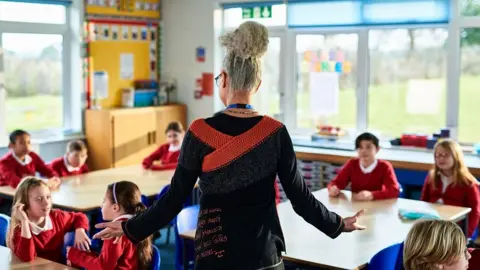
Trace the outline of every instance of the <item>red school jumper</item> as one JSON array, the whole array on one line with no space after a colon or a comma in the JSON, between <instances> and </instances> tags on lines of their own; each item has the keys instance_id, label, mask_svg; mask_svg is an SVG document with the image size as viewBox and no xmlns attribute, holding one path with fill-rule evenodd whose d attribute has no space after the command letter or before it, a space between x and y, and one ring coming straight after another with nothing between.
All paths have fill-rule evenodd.
<instances>
[{"instance_id":1,"label":"red school jumper","mask_svg":"<svg viewBox=\"0 0 480 270\"><path fill-rule=\"evenodd\" d=\"M67 259L70 260L73 265L88 269L99 269L134 270L138 269L137 262L138 264L138 258L136 252L136 248L134 244L123 235L118 242L114 245L114 239L106 240L103 241L103 246L100 254L98 255L92 252L83 251L73 247L69 250ZM124 221L128 219L119 219L119 221Z\"/></svg>"},{"instance_id":2,"label":"red school jumper","mask_svg":"<svg viewBox=\"0 0 480 270\"><path fill-rule=\"evenodd\" d=\"M81 166L78 170L70 170L67 168L66 161L67 163L65 156L63 156L53 160L53 161L47 166L61 177L78 175L86 173L90 172L89 171L88 166L85 164Z\"/></svg>"},{"instance_id":3,"label":"red school jumper","mask_svg":"<svg viewBox=\"0 0 480 270\"><path fill-rule=\"evenodd\" d=\"M158 170L162 170L175 169L177 165L179 156L180 154L180 150L171 152L169 151L170 145L168 144L162 144L158 149L143 160L142 164L145 169ZM152 165L156 161L161 161L161 165Z\"/></svg>"},{"instance_id":4,"label":"red school jumper","mask_svg":"<svg viewBox=\"0 0 480 270\"><path fill-rule=\"evenodd\" d=\"M3 156L0 160L0 186L10 185L12 188L16 188L23 178L27 176L35 176L36 172L39 172L42 176L50 178L58 175L46 165L42 159L35 153L31 151L28 155L33 159L30 163L25 165L19 163L15 158L11 152L10 152Z\"/></svg>"},{"instance_id":5,"label":"red school jumper","mask_svg":"<svg viewBox=\"0 0 480 270\"><path fill-rule=\"evenodd\" d=\"M480 196L479 187L476 185L457 185L455 186L451 184L447 186L444 193L442 195L443 184L439 177L435 180L436 189L429 180L429 176L427 176L422 191L421 200L432 203L437 203L439 199L442 199L443 204L464 207L468 207L472 209L468 216L468 236L471 236L478 225L480 220Z\"/></svg>"},{"instance_id":6,"label":"red school jumper","mask_svg":"<svg viewBox=\"0 0 480 270\"><path fill-rule=\"evenodd\" d=\"M64 241L64 237L65 233L73 231L78 228L82 228L88 231L89 223L85 214L81 213L68 212L56 209L52 209L49 215L53 226L51 230L44 231L38 235L32 234L32 238L28 239L24 237L21 237L21 229L18 225L14 230L12 241L14 243L13 252L19 259L26 262L31 261L38 256L46 259L60 263L64 263L62 252Z\"/></svg>"},{"instance_id":7,"label":"red school jumper","mask_svg":"<svg viewBox=\"0 0 480 270\"><path fill-rule=\"evenodd\" d=\"M335 185L341 190L346 188L349 183L351 183L351 191L355 193L366 190L371 192L375 200L389 199L398 197L400 190L398 182L395 173L391 164L387 161L379 160L372 172L368 173L364 173L360 167L360 161L357 157L348 161L342 168L336 177L329 183L328 187Z\"/></svg>"}]
</instances>

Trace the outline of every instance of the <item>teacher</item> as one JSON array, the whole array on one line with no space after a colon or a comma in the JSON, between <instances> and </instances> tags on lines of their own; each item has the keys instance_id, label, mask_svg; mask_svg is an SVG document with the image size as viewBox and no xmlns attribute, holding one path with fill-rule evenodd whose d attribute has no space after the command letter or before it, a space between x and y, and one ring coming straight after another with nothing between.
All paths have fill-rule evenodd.
<instances>
[{"instance_id":1,"label":"teacher","mask_svg":"<svg viewBox=\"0 0 480 270\"><path fill-rule=\"evenodd\" d=\"M355 216L344 218L330 211L310 193L297 166L296 157L290 136L283 124L267 116L260 116L250 104L252 97L257 91L261 83L261 58L267 50L269 41L267 29L263 25L253 22L245 22L236 30L221 37L220 41L226 52L222 71L215 79L219 89L221 101L227 106L225 110L210 118L197 120L193 122L184 138L177 167L167 193L142 213L125 222L111 222L98 224L96 228L106 228L93 237L104 239L125 235L133 243L139 242L166 225L181 211L184 203L190 195L197 180L201 191L200 206L195 244L196 258L195 263L196 269L284 269L281 252L285 250L285 243L276 208L274 183L277 175L296 213L329 237L334 238L343 232L349 232L365 228L355 223L363 211L358 212Z\"/></svg>"}]
</instances>

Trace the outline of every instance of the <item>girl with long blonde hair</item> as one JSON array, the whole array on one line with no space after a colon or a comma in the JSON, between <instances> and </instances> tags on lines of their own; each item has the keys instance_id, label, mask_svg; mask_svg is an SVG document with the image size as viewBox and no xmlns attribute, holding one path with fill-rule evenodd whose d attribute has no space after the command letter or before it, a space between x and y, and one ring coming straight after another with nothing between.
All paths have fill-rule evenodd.
<instances>
[{"instance_id":1,"label":"girl with long blonde hair","mask_svg":"<svg viewBox=\"0 0 480 270\"><path fill-rule=\"evenodd\" d=\"M421 200L433 203L440 203L448 205L467 207L472 209L468 218L468 236L471 236L477 227L480 220L480 195L478 182L465 165L463 152L459 144L455 141L451 139L445 139L438 142L434 148L434 167L429 173L425 181L421 196Z\"/></svg>"},{"instance_id":2,"label":"girl with long blonde hair","mask_svg":"<svg viewBox=\"0 0 480 270\"><path fill-rule=\"evenodd\" d=\"M75 231L75 246L88 251L91 241L86 233L89 227L89 223L87 217L82 213L78 213L68 212L56 209L52 209L52 199L49 187L43 180L35 177L26 177L20 183L13 198L12 216L11 221L7 235L7 245L20 260L25 261L32 261L36 256L60 263L65 263L65 258L62 257L62 249L64 242L64 235L68 232Z\"/></svg>"}]
</instances>

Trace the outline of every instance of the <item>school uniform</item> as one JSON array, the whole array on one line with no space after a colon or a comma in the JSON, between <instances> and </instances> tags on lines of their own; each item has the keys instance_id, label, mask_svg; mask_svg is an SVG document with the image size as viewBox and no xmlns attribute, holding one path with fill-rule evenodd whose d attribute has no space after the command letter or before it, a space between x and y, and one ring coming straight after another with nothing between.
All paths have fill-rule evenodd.
<instances>
[{"instance_id":1,"label":"school uniform","mask_svg":"<svg viewBox=\"0 0 480 270\"><path fill-rule=\"evenodd\" d=\"M29 239L21 236L21 229L20 225L14 229L12 241L13 245L13 253L21 260L26 262L31 261L38 256L46 259L60 263L64 263L64 259L62 255L62 250L64 242L64 237L65 233L73 231L76 229L81 228L88 230L89 226L88 220L85 214L64 211L56 209L53 209L47 217L43 228L36 225L37 224L30 223L32 237Z\"/></svg>"},{"instance_id":2,"label":"school uniform","mask_svg":"<svg viewBox=\"0 0 480 270\"><path fill-rule=\"evenodd\" d=\"M470 260L469 261L469 266L468 270L476 270L480 269L480 249L474 249L472 248L468 250L471 256Z\"/></svg>"},{"instance_id":3,"label":"school uniform","mask_svg":"<svg viewBox=\"0 0 480 270\"><path fill-rule=\"evenodd\" d=\"M154 152L143 160L142 164L145 169L158 170L162 170L175 169L177 165L180 152L181 145L175 146L168 144L163 144ZM161 165L152 165L156 161L161 161Z\"/></svg>"},{"instance_id":4,"label":"school uniform","mask_svg":"<svg viewBox=\"0 0 480 270\"><path fill-rule=\"evenodd\" d=\"M342 168L334 180L331 181L328 186L329 188L334 185L341 189L345 189L350 182L351 184L351 191L355 193L362 191L368 191L372 192L374 200L397 198L400 192L400 188L393 168L389 162L382 160L375 160L370 166L366 168L362 166L359 158L355 158L348 161Z\"/></svg>"},{"instance_id":5,"label":"school uniform","mask_svg":"<svg viewBox=\"0 0 480 270\"><path fill-rule=\"evenodd\" d=\"M55 172L58 176L62 177L67 176L71 176L83 174L89 172L88 166L85 164L79 167L74 167L69 164L66 156L63 156L53 160L48 166L49 168Z\"/></svg>"},{"instance_id":6,"label":"school uniform","mask_svg":"<svg viewBox=\"0 0 480 270\"><path fill-rule=\"evenodd\" d=\"M296 157L291 139L285 126L279 122L267 116L240 118L221 113L209 118L194 121L185 136L179 162L167 193L154 203L150 208L121 224L126 237L135 243L141 241L171 221L181 210L186 200L197 182L202 192L195 242L195 270L284 269L281 253L287 249L277 212L274 184L277 174L287 196L290 200L296 213L319 230L331 238L335 238L341 234L345 225L341 217L329 210L311 194L305 183L301 173L297 168Z\"/></svg>"},{"instance_id":7,"label":"school uniform","mask_svg":"<svg viewBox=\"0 0 480 270\"><path fill-rule=\"evenodd\" d=\"M103 245L100 254L96 254L92 252L84 251L73 247L68 251L67 259L71 261L72 265L88 269L97 269L134 270L138 269L138 258L135 245L124 236L122 236L120 240L115 245L113 239L103 241ZM113 220L116 221L125 221L131 218L133 215L123 215Z\"/></svg>"},{"instance_id":8,"label":"school uniform","mask_svg":"<svg viewBox=\"0 0 480 270\"><path fill-rule=\"evenodd\" d=\"M35 176L38 171L42 176L50 178L56 176L58 176L57 173L50 169L44 162L36 153L32 152L25 156L25 160L23 161L16 157L13 152L9 152L4 156L0 159L0 185L10 185L11 187L16 188L23 178L27 176Z\"/></svg>"},{"instance_id":9,"label":"school uniform","mask_svg":"<svg viewBox=\"0 0 480 270\"><path fill-rule=\"evenodd\" d=\"M421 200L432 203L438 203L455 206L468 207L472 209L468 217L468 236L471 236L478 225L480 220L480 195L479 188L476 184L468 185L454 185L449 183L445 176L441 175L438 175L434 187L432 182L429 181L429 176L427 176L422 190Z\"/></svg>"}]
</instances>

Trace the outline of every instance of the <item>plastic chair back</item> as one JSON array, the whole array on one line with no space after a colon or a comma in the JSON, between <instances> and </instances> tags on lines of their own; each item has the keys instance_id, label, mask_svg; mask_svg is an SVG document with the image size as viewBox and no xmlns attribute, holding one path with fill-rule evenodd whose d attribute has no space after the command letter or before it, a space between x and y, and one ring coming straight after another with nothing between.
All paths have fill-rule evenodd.
<instances>
[{"instance_id":1,"label":"plastic chair back","mask_svg":"<svg viewBox=\"0 0 480 270\"><path fill-rule=\"evenodd\" d=\"M399 243L390 246L382 250L375 255L370 261L368 265L368 270L403 270L403 243Z\"/></svg>"},{"instance_id":2,"label":"plastic chair back","mask_svg":"<svg viewBox=\"0 0 480 270\"><path fill-rule=\"evenodd\" d=\"M159 249L154 245L152 243L152 270L160 270L161 268L161 258Z\"/></svg>"},{"instance_id":3,"label":"plastic chair back","mask_svg":"<svg viewBox=\"0 0 480 270\"><path fill-rule=\"evenodd\" d=\"M184 241L178 234L190 231L197 229L197 225L199 210L200 209L199 205L195 205L184 208L178 215L175 220L175 239L176 243L175 248L175 266L177 270L188 270L183 268L183 254L184 244L186 244L187 256L189 262L189 266L193 267L193 263L195 258L194 251L194 244L192 240Z\"/></svg>"},{"instance_id":4,"label":"plastic chair back","mask_svg":"<svg viewBox=\"0 0 480 270\"><path fill-rule=\"evenodd\" d=\"M0 245L5 246L6 246L6 239L9 226L11 218L8 216L4 214L0 214Z\"/></svg>"}]
</instances>

